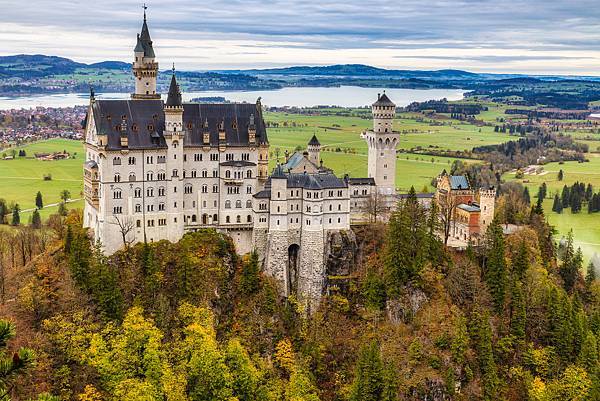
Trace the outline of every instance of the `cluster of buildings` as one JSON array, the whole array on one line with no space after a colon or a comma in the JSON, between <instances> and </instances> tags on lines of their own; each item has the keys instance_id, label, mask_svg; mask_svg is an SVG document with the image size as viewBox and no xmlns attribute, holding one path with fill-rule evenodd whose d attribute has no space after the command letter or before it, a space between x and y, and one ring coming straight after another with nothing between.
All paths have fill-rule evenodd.
<instances>
[{"instance_id":1,"label":"cluster of buildings","mask_svg":"<svg viewBox=\"0 0 600 401\"><path fill-rule=\"evenodd\" d=\"M85 129L86 161L84 167L84 225L89 228L106 253L113 253L127 243L164 240L177 241L187 232L211 227L231 236L239 253L258 251L265 272L278 279L286 295L296 293L311 299L319 299L324 284L328 244L332 235L352 230L350 225L367 221L366 205L376 196L391 205L398 200L395 188L396 150L400 134L392 126L396 107L384 92L372 105L373 127L362 134L368 146L368 178L338 177L320 161L321 144L314 135L304 151L285 155L285 161L269 172L269 143L260 100L255 103L183 103L174 68L165 102L155 88L158 66L145 15L134 51L132 66L136 89L129 100L99 100L91 93Z\"/></svg>"},{"instance_id":2,"label":"cluster of buildings","mask_svg":"<svg viewBox=\"0 0 600 401\"><path fill-rule=\"evenodd\" d=\"M20 109L0 110L0 149L16 144L52 138L83 139L83 133L81 125L86 113L86 107L82 106L75 107L56 108L42 107L38 107L31 109Z\"/></svg>"}]
</instances>

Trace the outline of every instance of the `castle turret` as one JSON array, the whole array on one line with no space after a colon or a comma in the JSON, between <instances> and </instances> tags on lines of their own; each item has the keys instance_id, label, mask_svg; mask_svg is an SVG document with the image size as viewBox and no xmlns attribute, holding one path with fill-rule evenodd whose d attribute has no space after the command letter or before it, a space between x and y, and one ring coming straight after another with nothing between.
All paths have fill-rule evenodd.
<instances>
[{"instance_id":1,"label":"castle turret","mask_svg":"<svg viewBox=\"0 0 600 401\"><path fill-rule=\"evenodd\" d=\"M134 61L132 66L133 74L135 78L135 91L132 95L132 99L160 99L160 94L156 93L157 84L158 64L155 60L155 55L152 42L147 24L146 15L146 8L144 5L144 18L141 33L137 35L137 42L134 51Z\"/></svg>"},{"instance_id":2,"label":"castle turret","mask_svg":"<svg viewBox=\"0 0 600 401\"><path fill-rule=\"evenodd\" d=\"M320 165L320 155L321 145L316 136L317 135L313 135L310 141L309 140L307 151L308 149L308 159L313 163L318 166Z\"/></svg>"},{"instance_id":3,"label":"castle turret","mask_svg":"<svg viewBox=\"0 0 600 401\"><path fill-rule=\"evenodd\" d=\"M496 189L494 188L485 189L481 188L478 193L480 210L479 223L479 231L484 234L487 230L487 228L491 223L494 217L495 207Z\"/></svg>"},{"instance_id":4,"label":"castle turret","mask_svg":"<svg viewBox=\"0 0 600 401\"><path fill-rule=\"evenodd\" d=\"M369 151L368 156L368 176L374 178L379 193L389 195L395 193L396 157L396 147L400 136L399 132L393 131L393 122L396 106L388 97L384 91L383 95L378 95L378 100L372 105L373 123L373 129L365 132L364 137L367 142Z\"/></svg>"}]
</instances>

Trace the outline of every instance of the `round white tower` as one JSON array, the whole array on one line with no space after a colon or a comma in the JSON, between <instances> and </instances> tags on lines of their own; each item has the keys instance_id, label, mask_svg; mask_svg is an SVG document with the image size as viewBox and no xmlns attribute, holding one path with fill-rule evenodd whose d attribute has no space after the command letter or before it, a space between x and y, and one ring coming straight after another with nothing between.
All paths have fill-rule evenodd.
<instances>
[{"instance_id":1,"label":"round white tower","mask_svg":"<svg viewBox=\"0 0 600 401\"><path fill-rule=\"evenodd\" d=\"M366 131L364 135L368 145L368 176L374 178L379 193L386 195L391 195L395 193L396 157L396 148L400 134L393 130L393 120L395 116L396 105L388 98L384 91L383 95L378 95L378 100L372 105L373 125L373 130Z\"/></svg>"}]
</instances>

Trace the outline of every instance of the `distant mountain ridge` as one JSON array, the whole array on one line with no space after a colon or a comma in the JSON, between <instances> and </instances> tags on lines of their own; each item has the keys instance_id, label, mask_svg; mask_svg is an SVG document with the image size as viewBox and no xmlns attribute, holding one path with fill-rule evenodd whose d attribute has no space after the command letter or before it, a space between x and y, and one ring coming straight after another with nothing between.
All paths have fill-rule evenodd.
<instances>
[{"instance_id":1,"label":"distant mountain ridge","mask_svg":"<svg viewBox=\"0 0 600 401\"><path fill-rule=\"evenodd\" d=\"M55 75L68 74L72 74L78 69L84 68L116 70L129 69L131 64L117 61L106 61L98 63L88 64L76 62L70 59L62 57L37 54L33 55L23 54L18 55L4 56L0 56L0 77L7 78L13 77L24 78L36 78L49 77Z\"/></svg>"}]
</instances>

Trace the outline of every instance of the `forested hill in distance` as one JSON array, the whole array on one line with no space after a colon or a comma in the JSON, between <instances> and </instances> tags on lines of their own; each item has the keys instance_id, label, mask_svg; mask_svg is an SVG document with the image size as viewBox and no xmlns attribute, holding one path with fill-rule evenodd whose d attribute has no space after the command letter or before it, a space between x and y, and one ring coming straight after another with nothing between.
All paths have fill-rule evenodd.
<instances>
[{"instance_id":1,"label":"forested hill in distance","mask_svg":"<svg viewBox=\"0 0 600 401\"><path fill-rule=\"evenodd\" d=\"M454 69L426 70L387 69L359 64L343 64L326 66L294 66L282 68L234 70L192 71L178 71L179 81L184 91L225 90L267 90L293 86L298 87L332 87L345 85L349 86L421 89L466 89L473 94L485 96L493 100L514 99L519 96L521 104L535 105L540 104L554 107L571 108L588 108L588 103L600 99L600 77L580 76L540 76L528 75L476 73ZM98 92L131 92L133 85L130 62L109 61L87 64L56 56L22 54L10 56L0 56L0 96L21 96L46 93L85 93L92 85ZM158 86L159 91L167 90L171 72L169 68L159 73Z\"/></svg>"}]
</instances>

